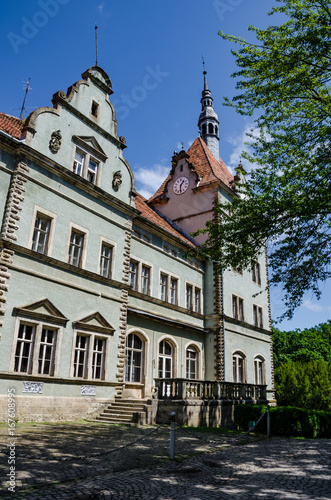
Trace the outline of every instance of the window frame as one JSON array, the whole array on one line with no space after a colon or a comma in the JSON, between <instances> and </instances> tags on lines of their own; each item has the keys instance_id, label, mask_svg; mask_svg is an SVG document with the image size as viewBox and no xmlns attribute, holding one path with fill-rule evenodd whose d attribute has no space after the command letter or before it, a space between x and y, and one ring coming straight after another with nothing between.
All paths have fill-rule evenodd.
<instances>
[{"instance_id":1,"label":"window frame","mask_svg":"<svg viewBox=\"0 0 331 500\"><path fill-rule=\"evenodd\" d=\"M115 259L116 244L107 239L103 237L100 238L99 258L99 262L98 273L99 275L108 279L112 279L113 276ZM109 262L108 276L105 276L102 272L103 268L102 263L103 259L103 255L102 253L103 247L107 247L111 250L111 254Z\"/></svg>"},{"instance_id":2,"label":"window frame","mask_svg":"<svg viewBox=\"0 0 331 500\"><path fill-rule=\"evenodd\" d=\"M73 155L72 165L71 169L74 174L85 179L85 180L89 182L93 185L98 186L100 185L100 181L102 165L102 161L98 157L97 155L90 152L82 146L75 144ZM95 180L89 180L90 163L92 162L96 165L95 174ZM79 173L75 170L75 166L77 162L81 167L81 172ZM76 157L76 155L80 155L82 157L82 161L79 162Z\"/></svg>"},{"instance_id":3,"label":"window frame","mask_svg":"<svg viewBox=\"0 0 331 500\"><path fill-rule=\"evenodd\" d=\"M89 329L87 330L80 328L75 328L74 333L72 347L72 352L70 366L70 377L76 380L103 381L108 379L109 349L109 336ZM82 376L78 376L75 364L76 364L77 340L79 337L83 337L87 339L87 343L85 351L83 372ZM95 377L95 366L94 362L96 350L95 349L95 340L99 340L103 341L104 351L103 349L101 362L100 377Z\"/></svg>"},{"instance_id":4,"label":"window frame","mask_svg":"<svg viewBox=\"0 0 331 500\"><path fill-rule=\"evenodd\" d=\"M43 319L30 321L32 319L19 315L16 320L10 364L10 371L15 373L31 375L41 377L48 377L52 378L58 376L59 364L63 331L63 328L59 325ZM21 326L27 326L33 328L33 337L30 343L29 353L29 357L26 371L18 370L16 368L17 349L18 345ZM42 340L43 330L52 331L54 334L54 340L51 351L49 374L39 370L40 353L42 345L47 345ZM19 366L21 369L21 361L19 361Z\"/></svg>"},{"instance_id":5,"label":"window frame","mask_svg":"<svg viewBox=\"0 0 331 500\"><path fill-rule=\"evenodd\" d=\"M235 320L243 322L245 321L245 305L244 298L236 294L232 294L232 316Z\"/></svg>"},{"instance_id":6,"label":"window frame","mask_svg":"<svg viewBox=\"0 0 331 500\"><path fill-rule=\"evenodd\" d=\"M126 359L125 366L125 384L143 384L145 365L145 358L146 342L144 338L136 332L128 332L126 339L125 355ZM128 360L130 359L134 359L132 353L139 353L140 362L139 369L139 380L132 380L132 376L134 372L134 362L129 365ZM133 345L134 343L134 337L137 337L141 342L141 348L139 349L132 346L128 346L128 340L132 335ZM130 351L131 357L129 354Z\"/></svg>"},{"instance_id":7,"label":"window frame","mask_svg":"<svg viewBox=\"0 0 331 500\"><path fill-rule=\"evenodd\" d=\"M232 354L232 375L233 383L246 383L247 377L247 370L246 366L247 364L247 360L246 356L243 352L239 351L237 351ZM241 361L241 367L239 362L239 361ZM243 380L238 380L241 378Z\"/></svg>"},{"instance_id":8,"label":"window frame","mask_svg":"<svg viewBox=\"0 0 331 500\"><path fill-rule=\"evenodd\" d=\"M76 268L84 269L86 265L86 261L88 241L89 231L85 228L74 223L70 223L68 236L67 249L67 253L66 262L70 265ZM70 256L71 242L71 238L73 233L74 233L83 237L81 250L80 254L79 265L76 265L71 262Z\"/></svg>"},{"instance_id":9,"label":"window frame","mask_svg":"<svg viewBox=\"0 0 331 500\"><path fill-rule=\"evenodd\" d=\"M185 347L185 375L187 379L198 380L199 380L200 376L200 350L197 345L191 343ZM190 376L191 374L191 367L192 361L194 361L195 367L195 376ZM194 352L196 356L194 360L188 357L188 352ZM188 366L189 364L189 368L188 370Z\"/></svg>"},{"instance_id":10,"label":"window frame","mask_svg":"<svg viewBox=\"0 0 331 500\"><path fill-rule=\"evenodd\" d=\"M256 355L254 358L254 381L255 385L266 385L266 375L265 360L263 356L261 355Z\"/></svg>"},{"instance_id":11,"label":"window frame","mask_svg":"<svg viewBox=\"0 0 331 500\"><path fill-rule=\"evenodd\" d=\"M261 286L262 282L261 275L261 264L256 260L254 260L253 259L251 269L252 267L251 273L252 271L252 281L258 285Z\"/></svg>"},{"instance_id":12,"label":"window frame","mask_svg":"<svg viewBox=\"0 0 331 500\"><path fill-rule=\"evenodd\" d=\"M190 312L194 312L200 314L202 314L203 308L203 290L202 286L199 286L192 282L185 280L185 309ZM191 289L191 305L189 308L188 297L188 289ZM200 296L199 301L199 307L197 307L196 294L198 291Z\"/></svg>"},{"instance_id":13,"label":"window frame","mask_svg":"<svg viewBox=\"0 0 331 500\"><path fill-rule=\"evenodd\" d=\"M253 323L256 328L260 328L263 329L263 307L257 304L253 304Z\"/></svg>"},{"instance_id":14,"label":"window frame","mask_svg":"<svg viewBox=\"0 0 331 500\"><path fill-rule=\"evenodd\" d=\"M29 242L28 247L33 251L42 255L46 255L51 256L53 247L54 239L55 226L57 217L57 215L50 211L35 204L32 216L32 220L29 238ZM33 249L34 234L36 229L35 225L38 217L46 219L50 221L49 229L47 237L47 241L45 247L44 252L39 252Z\"/></svg>"}]
</instances>

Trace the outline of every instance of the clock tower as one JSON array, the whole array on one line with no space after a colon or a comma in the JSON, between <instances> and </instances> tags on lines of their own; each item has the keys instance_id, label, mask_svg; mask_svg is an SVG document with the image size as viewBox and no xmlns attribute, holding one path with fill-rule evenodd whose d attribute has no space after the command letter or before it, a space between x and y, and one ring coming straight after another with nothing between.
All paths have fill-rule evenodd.
<instances>
[{"instance_id":1,"label":"clock tower","mask_svg":"<svg viewBox=\"0 0 331 500\"><path fill-rule=\"evenodd\" d=\"M204 70L204 89L202 92L201 105L202 103L202 110L199 119L198 124L200 135L218 162L219 159L219 122L218 117L213 107L213 99L210 91L208 87L206 76L207 72Z\"/></svg>"}]
</instances>

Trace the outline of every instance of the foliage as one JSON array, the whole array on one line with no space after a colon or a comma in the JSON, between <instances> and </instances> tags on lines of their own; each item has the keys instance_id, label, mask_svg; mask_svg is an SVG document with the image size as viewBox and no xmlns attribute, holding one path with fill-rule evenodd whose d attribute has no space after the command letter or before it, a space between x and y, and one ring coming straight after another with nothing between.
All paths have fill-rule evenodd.
<instances>
[{"instance_id":1,"label":"foliage","mask_svg":"<svg viewBox=\"0 0 331 500\"><path fill-rule=\"evenodd\" d=\"M246 183L239 183L238 194L231 203L215 204L220 223L208 222L205 232L209 235L202 253L220 262L220 267L225 269L231 266L250 266L251 260L259 254L267 241L269 249L269 261L272 269L271 284L283 286L286 311L282 317L291 318L296 307L300 305L305 292L311 289L318 299L320 295L319 284L331 276L330 212L331 206L331 166L330 162L331 138L331 107L330 90L331 68L331 10L329 0L277 0L280 5L273 8L270 14L286 16L283 24L262 29L250 26L249 30L255 33L257 44L251 44L240 38L220 33L221 37L241 45L238 51L233 51L239 70L232 76L238 79L237 88L239 92L231 101L226 98L226 104L235 108L240 114L248 116L259 115L255 122L256 129L250 135L251 153L244 153L245 158L256 165Z\"/></svg>"},{"instance_id":2,"label":"foliage","mask_svg":"<svg viewBox=\"0 0 331 500\"><path fill-rule=\"evenodd\" d=\"M274 367L277 368L282 364L291 361L295 361L308 362L314 360L322 360L331 362L331 320L315 327L302 330L297 330L286 332L273 328L273 341L274 363Z\"/></svg>"},{"instance_id":3,"label":"foliage","mask_svg":"<svg viewBox=\"0 0 331 500\"><path fill-rule=\"evenodd\" d=\"M272 407L270 410L270 425L271 435L280 436L286 436L316 438L331 438L331 412L309 410L293 407ZM247 405L236 405L234 412L234 417L237 424L241 426L244 430L248 430L248 424L249 420L256 420L261 416L265 409L265 405ZM266 415L257 426L257 432L266 432Z\"/></svg>"},{"instance_id":4,"label":"foliage","mask_svg":"<svg viewBox=\"0 0 331 500\"><path fill-rule=\"evenodd\" d=\"M275 383L277 403L281 406L295 406L300 408L331 411L331 363L327 363L321 359L308 362L290 362L280 365L275 371Z\"/></svg>"}]
</instances>

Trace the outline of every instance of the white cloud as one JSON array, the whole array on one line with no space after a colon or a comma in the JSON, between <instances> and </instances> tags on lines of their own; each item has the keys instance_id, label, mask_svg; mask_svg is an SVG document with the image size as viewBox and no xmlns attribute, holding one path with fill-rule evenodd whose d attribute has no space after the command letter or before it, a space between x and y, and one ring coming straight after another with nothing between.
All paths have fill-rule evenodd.
<instances>
[{"instance_id":1,"label":"white cloud","mask_svg":"<svg viewBox=\"0 0 331 500\"><path fill-rule=\"evenodd\" d=\"M136 165L134 169L134 173L136 184L137 189L144 197L148 198L152 196L160 186L165 179L168 175L170 170L169 166L165 166L159 163L157 163L149 167L147 167Z\"/></svg>"},{"instance_id":2,"label":"white cloud","mask_svg":"<svg viewBox=\"0 0 331 500\"><path fill-rule=\"evenodd\" d=\"M307 309L308 309L314 312L321 312L323 311L323 307L315 303L312 303L311 300L304 300L303 302L303 306Z\"/></svg>"},{"instance_id":3,"label":"white cloud","mask_svg":"<svg viewBox=\"0 0 331 500\"><path fill-rule=\"evenodd\" d=\"M101 14L103 14L103 11L105 4L103 1L99 6L98 4L98 9Z\"/></svg>"},{"instance_id":4,"label":"white cloud","mask_svg":"<svg viewBox=\"0 0 331 500\"><path fill-rule=\"evenodd\" d=\"M246 134L251 133L254 128L252 124L247 124L245 128L241 133L236 136L228 137L227 140L233 147L233 150L230 156L229 161L227 166L233 175L235 174L235 169L238 165L241 159L242 153L245 150L249 150L249 147L245 143L249 139ZM246 169L248 167L245 165ZM256 132L258 132L256 128Z\"/></svg>"}]
</instances>

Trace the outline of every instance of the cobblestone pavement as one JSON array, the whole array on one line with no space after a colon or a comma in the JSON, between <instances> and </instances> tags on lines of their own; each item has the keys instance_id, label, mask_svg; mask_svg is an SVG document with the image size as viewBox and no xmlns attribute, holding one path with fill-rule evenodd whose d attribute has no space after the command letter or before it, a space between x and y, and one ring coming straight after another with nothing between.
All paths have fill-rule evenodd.
<instances>
[{"instance_id":1,"label":"cobblestone pavement","mask_svg":"<svg viewBox=\"0 0 331 500\"><path fill-rule=\"evenodd\" d=\"M66 424L22 424L15 428L15 459L16 487L15 492L9 491L6 480L9 469L9 445L8 428L0 424L1 448L1 484L0 497L6 499L52 499L56 500L121 499L189 500L212 499L270 499L331 500L331 474L330 470L331 440L305 440L278 438L265 439L260 436L250 435L243 440L236 440L236 434L203 434L204 438L218 441L211 443L200 441L181 429L177 430L176 461L169 461L169 427L163 427L151 434L152 427L135 427L113 426L86 422ZM147 437L135 444L112 453L106 452L125 445L144 435Z\"/></svg>"}]
</instances>

